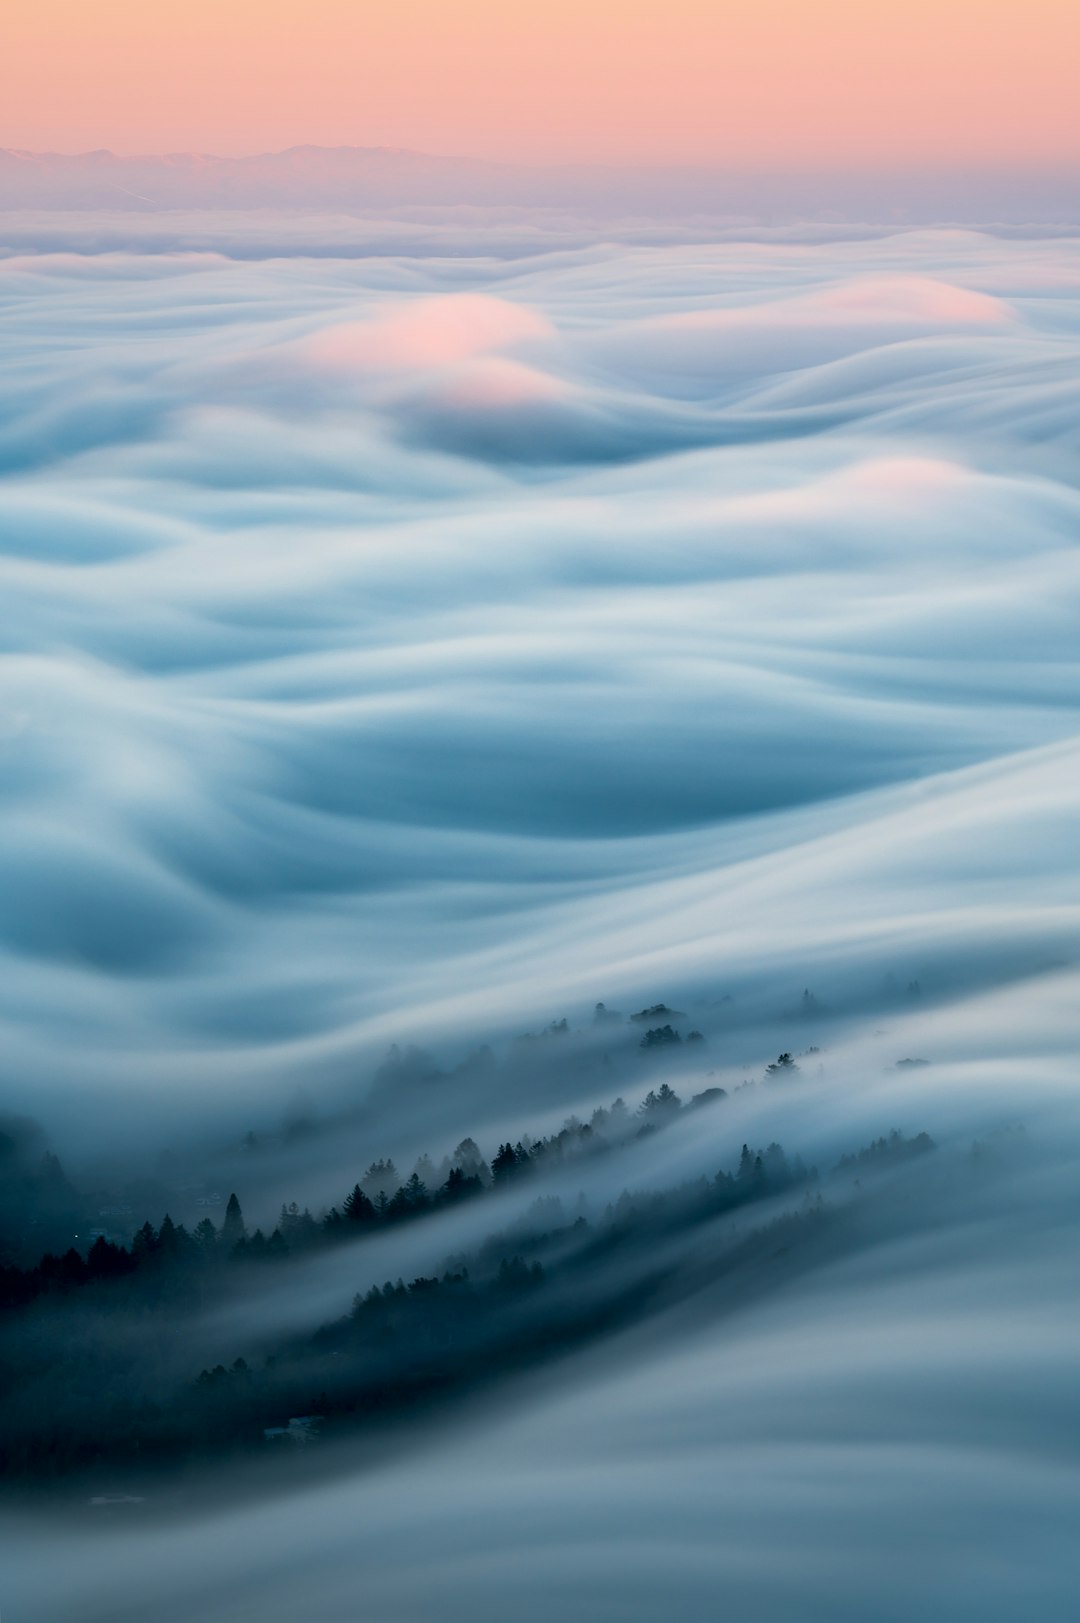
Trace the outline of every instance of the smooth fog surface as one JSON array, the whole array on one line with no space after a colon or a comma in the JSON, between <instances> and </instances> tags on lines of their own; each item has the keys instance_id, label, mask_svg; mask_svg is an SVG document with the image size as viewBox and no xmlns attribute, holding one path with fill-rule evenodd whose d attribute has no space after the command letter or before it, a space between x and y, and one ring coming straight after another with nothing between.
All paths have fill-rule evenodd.
<instances>
[{"instance_id":1,"label":"smooth fog surface","mask_svg":"<svg viewBox=\"0 0 1080 1623\"><path fill-rule=\"evenodd\" d=\"M499 1030L584 1010L596 999L676 992L692 975L723 991L752 973L788 999L807 983L850 1003L868 975L967 978L988 955L1009 971L1058 957L1075 920L1077 497L1080 325L1077 246L945 233L821 247L596 248L527 260L234 261L215 255L12 256L1 262L3 531L3 1004L9 1089L58 1136L108 1134L136 1101L141 1121L287 1096L300 1079L359 1076L357 1054L406 1032Z\"/></svg>"},{"instance_id":2,"label":"smooth fog surface","mask_svg":"<svg viewBox=\"0 0 1080 1623\"><path fill-rule=\"evenodd\" d=\"M702 1314L567 1366L514 1403L434 1435L394 1466L223 1515L129 1533L25 1529L8 1576L15 1619L294 1619L473 1617L595 1617L699 1616L718 1599L760 1619L1063 1618L1075 1615L1077 1281L1075 1255L1080 593L1080 244L954 231L824 240L580 246L555 226L484 227L482 258L461 254L461 219L444 256L433 225L414 255L258 257L256 227L216 222L216 250L14 251L0 261L0 585L4 606L0 694L0 1005L5 1103L39 1118L66 1159L279 1120L300 1093L315 1111L358 1099L389 1041L420 1041L445 1060L606 1000L625 1010L663 999L704 1011L712 1064L749 1067L804 1038L784 1020L812 986L834 1056L821 1092L656 1150L655 1181L727 1162L750 1128L827 1159L895 1126L932 1132L958 1158L975 1136L1022 1122L1029 1150L992 1193L949 1204L725 1320ZM357 1281L312 1280L312 1312L343 1310ZM939 1062L909 1074L883 1070L910 1053Z\"/></svg>"}]
</instances>

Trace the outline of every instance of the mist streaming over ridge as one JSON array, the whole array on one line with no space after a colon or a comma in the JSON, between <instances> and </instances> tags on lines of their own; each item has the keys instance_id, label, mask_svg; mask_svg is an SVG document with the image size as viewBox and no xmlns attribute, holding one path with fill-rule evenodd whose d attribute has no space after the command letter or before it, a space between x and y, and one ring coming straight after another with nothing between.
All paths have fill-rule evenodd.
<instances>
[{"instance_id":1,"label":"mist streaming over ridge","mask_svg":"<svg viewBox=\"0 0 1080 1623\"><path fill-rule=\"evenodd\" d=\"M311 226L220 216L186 249L179 220L17 222L0 269L0 584L5 608L0 666L0 1016L4 1108L36 1119L73 1176L149 1166L173 1195L197 1158L268 1227L281 1200L329 1206L377 1155L441 1158L474 1133L485 1156L671 1078L687 1103L673 1123L459 1208L292 1262L189 1314L192 1368L309 1337L376 1282L455 1266L550 1199L555 1301L581 1250L613 1301L659 1289L600 1346L569 1341L560 1364L470 1403L385 1463L362 1443L341 1443L334 1476L204 1509L191 1486L147 1528L24 1517L9 1581L20 1620L342 1618L363 1602L378 1619L703 1616L725 1600L762 1620L1068 1617L1075 1587L1076 1101L1080 787L1080 248L1077 241L950 230L701 242L673 223L650 240L600 244L566 220L433 211L423 219ZM780 1144L824 1180L773 1190L760 1216L733 1206L608 1255L604 1211L738 1166L741 1147ZM934 1136L936 1157L876 1179L848 1157L892 1130ZM62 1547L84 1578L74 1601L53 1578L48 1553ZM802 1067L798 1083L762 1070L789 1049Z\"/></svg>"}]
</instances>

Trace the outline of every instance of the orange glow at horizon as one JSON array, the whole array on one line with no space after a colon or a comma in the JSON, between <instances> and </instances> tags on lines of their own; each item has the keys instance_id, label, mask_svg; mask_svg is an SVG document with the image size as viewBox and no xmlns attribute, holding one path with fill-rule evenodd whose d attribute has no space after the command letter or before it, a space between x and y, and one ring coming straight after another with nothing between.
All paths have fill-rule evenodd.
<instances>
[{"instance_id":1,"label":"orange glow at horizon","mask_svg":"<svg viewBox=\"0 0 1080 1623\"><path fill-rule=\"evenodd\" d=\"M575 0L387 0L34 0L16 0L4 25L0 67L0 145L71 152L106 146L119 153L183 150L246 154L299 144L404 146L431 152L528 161L697 162L743 168L896 165L1071 165L1080 161L1080 0Z\"/></svg>"}]
</instances>

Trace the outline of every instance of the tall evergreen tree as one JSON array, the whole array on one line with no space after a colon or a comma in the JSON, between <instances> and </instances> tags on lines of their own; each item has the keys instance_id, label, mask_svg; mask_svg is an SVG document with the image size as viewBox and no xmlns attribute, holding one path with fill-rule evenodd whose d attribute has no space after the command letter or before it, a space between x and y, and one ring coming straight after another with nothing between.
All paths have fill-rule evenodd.
<instances>
[{"instance_id":1,"label":"tall evergreen tree","mask_svg":"<svg viewBox=\"0 0 1080 1623\"><path fill-rule=\"evenodd\" d=\"M343 1204L343 1214L346 1220L353 1224L362 1225L374 1224L377 1220L377 1213L374 1205L357 1182Z\"/></svg>"},{"instance_id":2,"label":"tall evergreen tree","mask_svg":"<svg viewBox=\"0 0 1080 1623\"><path fill-rule=\"evenodd\" d=\"M157 1252L157 1236L150 1222L146 1221L134 1235L132 1243L132 1253L138 1264L142 1264L149 1260Z\"/></svg>"},{"instance_id":3,"label":"tall evergreen tree","mask_svg":"<svg viewBox=\"0 0 1080 1623\"><path fill-rule=\"evenodd\" d=\"M418 1173L414 1171L404 1185L406 1199L411 1210L418 1213L426 1209L430 1205L427 1188Z\"/></svg>"},{"instance_id":4,"label":"tall evergreen tree","mask_svg":"<svg viewBox=\"0 0 1080 1623\"><path fill-rule=\"evenodd\" d=\"M438 1192L437 1199L446 1204L451 1204L481 1192L484 1186L476 1174L466 1175L460 1166L454 1166L450 1169L447 1179Z\"/></svg>"},{"instance_id":5,"label":"tall evergreen tree","mask_svg":"<svg viewBox=\"0 0 1080 1623\"><path fill-rule=\"evenodd\" d=\"M246 1228L237 1194L232 1193L227 1204L221 1234L222 1241L226 1248L231 1248L246 1236Z\"/></svg>"},{"instance_id":6,"label":"tall evergreen tree","mask_svg":"<svg viewBox=\"0 0 1080 1623\"><path fill-rule=\"evenodd\" d=\"M492 1178L496 1185L502 1185L517 1169L517 1158L513 1146L509 1143L501 1144L496 1155L492 1160L491 1167Z\"/></svg>"}]
</instances>

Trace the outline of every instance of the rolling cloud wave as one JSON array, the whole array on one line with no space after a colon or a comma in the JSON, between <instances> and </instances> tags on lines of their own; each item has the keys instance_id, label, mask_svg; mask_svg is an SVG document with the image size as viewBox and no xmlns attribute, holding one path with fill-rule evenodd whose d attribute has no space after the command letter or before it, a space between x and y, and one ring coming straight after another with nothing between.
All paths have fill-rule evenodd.
<instances>
[{"instance_id":1,"label":"rolling cloud wave","mask_svg":"<svg viewBox=\"0 0 1080 1623\"><path fill-rule=\"evenodd\" d=\"M609 999L624 1009L675 998L712 1020L710 1064L737 1079L812 986L835 1077L798 1115L806 1150L830 1157L899 1119L960 1155L972 1138L1024 1115L1033 1158L964 1213L935 1193L927 1229L886 1230L731 1322L623 1344L613 1378L586 1362L514 1416L482 1417L381 1476L140 1535L138 1579L76 1533L70 1546L94 1594L79 1617L340 1617L357 1581L380 1619L431 1616L464 1583L473 1617L539 1617L574 1599L576 1619L699 1614L717 1593L760 1619L878 1617L1064 1615L1061 1554L1078 1505L1075 1459L1060 1444L1075 1357L1075 1016L1080 770L1079 245L951 231L823 240L586 246L543 235L461 259L452 226L414 254L238 256L221 221L217 249L12 252L0 265L5 323L0 374L0 752L0 1001L8 1100L39 1118L65 1156L176 1135L192 1115L222 1134L279 1116L300 1089L320 1107L356 1099L389 1041L416 1039L449 1056ZM753 1099L725 1127L669 1140L669 1172L787 1127ZM13 1565L26 1617L75 1617L39 1558L36 1529ZM468 1079L438 1107L459 1133L497 1107ZM1017 1541L993 1569L971 1565L990 1528ZM896 1554L901 1537L930 1553L918 1570ZM925 1052L935 1066L900 1074L896 1059ZM252 1549L275 1551L252 1581Z\"/></svg>"}]
</instances>

